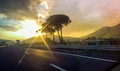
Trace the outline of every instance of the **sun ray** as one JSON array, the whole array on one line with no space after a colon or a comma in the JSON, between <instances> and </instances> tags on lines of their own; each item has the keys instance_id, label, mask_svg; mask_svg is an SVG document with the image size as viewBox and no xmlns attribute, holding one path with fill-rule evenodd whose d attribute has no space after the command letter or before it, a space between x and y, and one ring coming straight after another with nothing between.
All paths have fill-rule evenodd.
<instances>
[{"instance_id":1,"label":"sun ray","mask_svg":"<svg viewBox=\"0 0 120 71\"><path fill-rule=\"evenodd\" d=\"M48 15L48 6L46 1L44 1L38 6L38 11L37 11L38 12L38 21L26 20L24 21L24 26L25 28L22 30L16 33L20 35L22 33L26 34L26 32L25 31L27 31L27 32L30 31L29 35L26 35L30 37L31 31L34 31L34 32L39 29L41 29L42 27L40 25L38 29L38 26L36 26L37 25L37 22L39 24L39 18L40 18L42 24L44 21L45 18ZM48 49L54 60L57 60L55 58L52 51L51 51L50 46L47 43L42 35L42 33L41 30L36 34L36 36L33 41L30 44L25 51L22 57L20 59L17 65L18 68L20 64L21 64L26 54L27 54L30 48L36 40L40 36L43 42L47 48ZM32 25L31 26L32 26L32 30L29 27L32 22ZM34 36L35 35L35 33L32 33L32 35L31 36ZM47 25L45 27L42 28L45 29ZM35 29L33 30L33 29ZM26 25L27 24L27 25ZM34 25L33 24L34 24ZM36 25L35 24L36 24ZM33 27L34 27L34 28ZM23 34L22 34L23 35Z\"/></svg>"},{"instance_id":2,"label":"sun ray","mask_svg":"<svg viewBox=\"0 0 120 71\"><path fill-rule=\"evenodd\" d=\"M22 29L16 32L17 33L15 34L23 37L28 38L35 36L36 36L36 30L43 28L40 26L42 25L38 25L36 21L31 19L26 19L22 21L21 20L22 25ZM42 35L42 34L41 33L41 35Z\"/></svg>"},{"instance_id":3,"label":"sun ray","mask_svg":"<svg viewBox=\"0 0 120 71\"><path fill-rule=\"evenodd\" d=\"M52 50L51 50L49 45L47 43L42 35L40 36L45 45L49 51L54 60L56 60L56 59L53 54Z\"/></svg>"},{"instance_id":4,"label":"sun ray","mask_svg":"<svg viewBox=\"0 0 120 71\"><path fill-rule=\"evenodd\" d=\"M48 9L49 11L48 7L49 9L47 2L48 1L43 0L42 3L39 4L37 12L38 12L38 24L40 22L41 23L45 22L45 19L48 15ZM47 48L50 52L53 57L54 57L54 56L51 50L49 45L47 43L42 35L40 35L41 38L43 42ZM39 32L41 33L43 29L44 30L47 26L47 24L44 28L43 26L42 29L41 28ZM38 32L38 34L39 34L39 33Z\"/></svg>"},{"instance_id":5,"label":"sun ray","mask_svg":"<svg viewBox=\"0 0 120 71\"><path fill-rule=\"evenodd\" d=\"M22 62L25 56L28 52L30 48L35 41L38 37L35 37L31 43L29 44L24 53L18 62L18 63L15 70L17 70L17 69Z\"/></svg>"}]
</instances>

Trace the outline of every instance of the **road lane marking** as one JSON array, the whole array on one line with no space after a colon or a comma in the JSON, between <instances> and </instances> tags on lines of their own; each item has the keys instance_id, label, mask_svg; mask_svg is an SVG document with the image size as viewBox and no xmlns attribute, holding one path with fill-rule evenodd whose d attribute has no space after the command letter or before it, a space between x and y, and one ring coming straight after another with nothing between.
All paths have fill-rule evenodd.
<instances>
[{"instance_id":1,"label":"road lane marking","mask_svg":"<svg viewBox=\"0 0 120 71\"><path fill-rule=\"evenodd\" d=\"M64 69L51 63L50 64L51 66L61 71L68 71Z\"/></svg>"},{"instance_id":2,"label":"road lane marking","mask_svg":"<svg viewBox=\"0 0 120 71\"><path fill-rule=\"evenodd\" d=\"M68 53L58 52L54 51L55 53L67 55L78 57L87 58L97 60L110 62L117 63L119 61L105 59L92 57L80 55L72 54Z\"/></svg>"},{"instance_id":3,"label":"road lane marking","mask_svg":"<svg viewBox=\"0 0 120 71\"><path fill-rule=\"evenodd\" d=\"M28 55L31 53L27 52L23 52Z\"/></svg>"}]
</instances>

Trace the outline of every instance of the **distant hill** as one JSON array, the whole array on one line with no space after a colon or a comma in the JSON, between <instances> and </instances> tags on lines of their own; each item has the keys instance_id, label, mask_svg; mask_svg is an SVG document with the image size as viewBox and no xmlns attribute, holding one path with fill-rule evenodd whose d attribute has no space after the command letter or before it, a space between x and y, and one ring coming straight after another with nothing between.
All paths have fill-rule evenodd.
<instances>
[{"instance_id":1,"label":"distant hill","mask_svg":"<svg viewBox=\"0 0 120 71\"><path fill-rule=\"evenodd\" d=\"M15 43L15 42L11 40L1 39L0 38L0 43L4 42L9 44L14 43Z\"/></svg>"},{"instance_id":2,"label":"distant hill","mask_svg":"<svg viewBox=\"0 0 120 71\"><path fill-rule=\"evenodd\" d=\"M14 42L15 41L3 39L0 39L0 43L2 41L10 42Z\"/></svg>"},{"instance_id":3,"label":"distant hill","mask_svg":"<svg viewBox=\"0 0 120 71\"><path fill-rule=\"evenodd\" d=\"M112 27L104 27L86 36L85 37L85 38L90 37L104 38L120 38L120 24L119 24L117 25L116 25Z\"/></svg>"},{"instance_id":4,"label":"distant hill","mask_svg":"<svg viewBox=\"0 0 120 71\"><path fill-rule=\"evenodd\" d=\"M35 38L37 37L32 37L25 40L23 42L27 43L31 43L33 41L36 43L43 42L42 38L39 36L40 37ZM72 41L79 41L80 39L79 38L71 37L63 37L65 41L69 41L67 40ZM55 36L55 41L59 42L59 40L58 36ZM44 37L45 39L45 36ZM52 41L52 38L51 39Z\"/></svg>"},{"instance_id":5,"label":"distant hill","mask_svg":"<svg viewBox=\"0 0 120 71\"><path fill-rule=\"evenodd\" d=\"M37 43L42 42L42 40L40 36L39 37L35 38L37 37L32 37L24 40L21 42L29 43L33 42L34 40L36 44Z\"/></svg>"}]
</instances>

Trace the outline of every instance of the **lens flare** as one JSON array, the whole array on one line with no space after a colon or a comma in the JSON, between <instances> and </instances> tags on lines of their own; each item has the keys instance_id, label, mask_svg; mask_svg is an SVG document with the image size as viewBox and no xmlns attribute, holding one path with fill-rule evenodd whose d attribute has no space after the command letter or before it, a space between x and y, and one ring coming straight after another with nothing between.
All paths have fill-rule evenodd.
<instances>
[{"instance_id":1,"label":"lens flare","mask_svg":"<svg viewBox=\"0 0 120 71\"><path fill-rule=\"evenodd\" d=\"M38 23L43 23L48 15L48 9L49 11L48 6L48 5L46 1L41 1L43 2L39 4L37 12L38 12ZM46 41L42 35L40 36L41 38L48 50L51 50L47 42ZM41 30L45 28L46 27L41 27L43 28L38 32L37 32L39 36L39 32L41 33ZM51 54L54 58L54 55L53 55L52 51L50 51Z\"/></svg>"},{"instance_id":2,"label":"lens flare","mask_svg":"<svg viewBox=\"0 0 120 71\"><path fill-rule=\"evenodd\" d=\"M36 36L36 30L43 28L39 25L38 26L35 20L25 19L27 20L25 20L21 22L22 24L23 29L21 29L21 30L16 32L16 34L23 37L28 38L35 36Z\"/></svg>"},{"instance_id":3,"label":"lens flare","mask_svg":"<svg viewBox=\"0 0 120 71\"><path fill-rule=\"evenodd\" d=\"M31 30L30 29L33 29L34 26L34 33L36 31L38 31L36 30L43 28L40 26L38 26L39 22L43 23L48 14L48 6L46 1L43 1L43 2L39 4L38 9L37 13L38 11L38 21L34 22L36 21L29 20L25 20L24 23L28 24L27 23L29 24L24 26L25 28L25 30L23 30L17 33L22 33L26 30L28 31L26 32L31 31L33 30ZM23 55L20 59L17 65L16 70L22 62L26 54L26 52L27 54L29 50L33 43L34 44L36 40L39 36L42 38L42 39L45 45L49 51L52 56L50 57L54 57L52 58L56 60L49 46L41 34L42 34L40 30L39 32L36 33L38 34L30 44ZM32 27L31 27L29 30L29 27L30 27L30 23ZM40 18L41 21L39 21ZM33 36L32 34L31 36ZM33 26L33 24L34 24L34 25ZM31 35L31 32L30 33ZM24 34L25 34L25 33L24 32ZM28 36L28 35L27 34L27 36ZM29 34L29 36L30 36L30 35ZM26 27L27 27L27 28L26 28Z\"/></svg>"}]
</instances>

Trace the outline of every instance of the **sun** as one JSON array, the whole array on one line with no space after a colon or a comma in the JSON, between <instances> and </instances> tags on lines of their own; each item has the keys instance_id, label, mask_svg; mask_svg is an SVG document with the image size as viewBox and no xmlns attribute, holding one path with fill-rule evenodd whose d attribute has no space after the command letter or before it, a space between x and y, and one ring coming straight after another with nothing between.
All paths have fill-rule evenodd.
<instances>
[{"instance_id":1,"label":"sun","mask_svg":"<svg viewBox=\"0 0 120 71\"><path fill-rule=\"evenodd\" d=\"M35 20L25 19L27 20L25 20L21 22L22 24L22 29L15 33L18 35L23 37L28 38L38 35L36 32L36 30L43 28L39 25L38 26ZM41 31L40 33L39 31L39 35L42 35Z\"/></svg>"}]
</instances>

